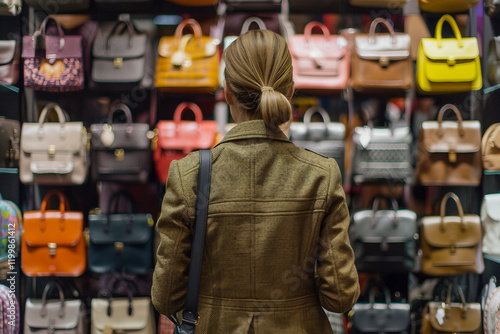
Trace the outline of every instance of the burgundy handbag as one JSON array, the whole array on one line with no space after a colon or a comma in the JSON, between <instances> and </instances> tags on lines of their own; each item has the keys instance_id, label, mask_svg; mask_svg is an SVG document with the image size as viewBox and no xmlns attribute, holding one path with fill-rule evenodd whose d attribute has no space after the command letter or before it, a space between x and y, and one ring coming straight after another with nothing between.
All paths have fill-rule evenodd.
<instances>
[{"instance_id":1,"label":"burgundy handbag","mask_svg":"<svg viewBox=\"0 0 500 334\"><path fill-rule=\"evenodd\" d=\"M84 88L84 67L82 47L82 36L69 36L65 35L61 26L55 19L48 17L42 22L40 29L35 32L34 36L23 36L23 48L22 57L24 60L24 85L35 90L60 92L80 90ZM54 22L58 32L56 36L46 35L46 29L49 22Z\"/></svg>"}]
</instances>

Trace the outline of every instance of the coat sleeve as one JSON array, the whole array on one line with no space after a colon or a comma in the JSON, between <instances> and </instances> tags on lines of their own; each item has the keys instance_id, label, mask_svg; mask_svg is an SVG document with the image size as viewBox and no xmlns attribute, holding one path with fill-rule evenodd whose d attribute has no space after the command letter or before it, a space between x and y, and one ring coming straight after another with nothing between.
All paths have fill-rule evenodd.
<instances>
[{"instance_id":1,"label":"coat sleeve","mask_svg":"<svg viewBox=\"0 0 500 334\"><path fill-rule=\"evenodd\" d=\"M152 289L151 295L153 304L159 313L169 316L176 313L181 310L184 306L186 295L192 238L192 233L190 220L187 213L188 211L187 202L183 192L179 168L177 161L173 161L170 165L166 186L166 190L163 201L160 216L157 223L157 227L160 237L160 242L157 251L157 260L153 276Z\"/></svg>"},{"instance_id":2,"label":"coat sleeve","mask_svg":"<svg viewBox=\"0 0 500 334\"><path fill-rule=\"evenodd\" d=\"M339 168L336 162L331 158L330 178L326 211L321 227L317 269L317 283L318 295L320 303L324 308L332 312L343 313L350 310L359 297L360 290L357 271L354 262L354 253L349 241L348 230L350 218L341 181L341 176Z\"/></svg>"}]
</instances>

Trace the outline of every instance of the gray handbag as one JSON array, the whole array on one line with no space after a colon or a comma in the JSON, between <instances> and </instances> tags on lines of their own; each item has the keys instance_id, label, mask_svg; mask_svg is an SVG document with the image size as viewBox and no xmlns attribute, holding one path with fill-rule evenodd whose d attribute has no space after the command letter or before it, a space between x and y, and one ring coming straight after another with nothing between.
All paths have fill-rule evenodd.
<instances>
[{"instance_id":1,"label":"gray handbag","mask_svg":"<svg viewBox=\"0 0 500 334\"><path fill-rule=\"evenodd\" d=\"M19 48L15 40L2 40L0 43L0 84L5 84L14 85L18 82L19 74Z\"/></svg>"},{"instance_id":2,"label":"gray handbag","mask_svg":"<svg viewBox=\"0 0 500 334\"><path fill-rule=\"evenodd\" d=\"M500 0L484 0L484 9L486 14L493 17L496 16L498 16L500 13Z\"/></svg>"},{"instance_id":3,"label":"gray handbag","mask_svg":"<svg viewBox=\"0 0 500 334\"><path fill-rule=\"evenodd\" d=\"M149 130L149 125L145 123L132 123L132 115L130 109L124 104L115 104L111 108L108 115L108 121L104 124L92 124L90 128L92 152L92 178L95 180L121 182L138 182L142 183L147 182L151 168L152 159L150 138L154 136ZM126 123L113 123L113 115L118 112L123 112L126 117Z\"/></svg>"},{"instance_id":4,"label":"gray handbag","mask_svg":"<svg viewBox=\"0 0 500 334\"><path fill-rule=\"evenodd\" d=\"M19 158L20 130L20 125L19 121L15 120L7 119L0 115L0 168L9 167L18 167Z\"/></svg>"},{"instance_id":5,"label":"gray handbag","mask_svg":"<svg viewBox=\"0 0 500 334\"><path fill-rule=\"evenodd\" d=\"M373 182L410 183L413 176L412 155L411 151L412 137L410 127L381 128L374 128L367 126L362 127L356 127L353 136L354 153L352 167L353 165L353 181L357 184Z\"/></svg>"},{"instance_id":6,"label":"gray handbag","mask_svg":"<svg viewBox=\"0 0 500 334\"><path fill-rule=\"evenodd\" d=\"M317 107L312 107L307 110L303 118L303 122L292 122L290 129L290 137L296 146L305 148L335 159L336 160L343 175L344 169L345 134L346 132L344 124L337 122L331 122L328 113L323 108ZM311 122L312 114L319 113L323 119L323 122Z\"/></svg>"},{"instance_id":7,"label":"gray handbag","mask_svg":"<svg viewBox=\"0 0 500 334\"><path fill-rule=\"evenodd\" d=\"M28 298L25 307L25 317L24 334L55 334L59 333L70 334L87 334L85 318L86 314L84 306L81 300L66 300L62 288L58 283L51 281L45 286L41 300L37 299ZM59 300L47 300L48 294L52 288L57 288Z\"/></svg>"},{"instance_id":8,"label":"gray handbag","mask_svg":"<svg viewBox=\"0 0 500 334\"><path fill-rule=\"evenodd\" d=\"M16 16L20 14L21 13L22 5L22 0L0 0L0 15L5 16Z\"/></svg>"},{"instance_id":9,"label":"gray handbag","mask_svg":"<svg viewBox=\"0 0 500 334\"><path fill-rule=\"evenodd\" d=\"M361 272L382 273L387 273L408 272L413 270L416 253L416 241L418 238L418 233L417 216L415 212L408 210L399 210L397 203L394 199L391 202L393 207L392 210L378 210L380 198L376 198L374 202L371 210L364 210L356 212L352 217L352 223L350 227L350 239L355 255L355 263L357 270Z\"/></svg>"}]
</instances>

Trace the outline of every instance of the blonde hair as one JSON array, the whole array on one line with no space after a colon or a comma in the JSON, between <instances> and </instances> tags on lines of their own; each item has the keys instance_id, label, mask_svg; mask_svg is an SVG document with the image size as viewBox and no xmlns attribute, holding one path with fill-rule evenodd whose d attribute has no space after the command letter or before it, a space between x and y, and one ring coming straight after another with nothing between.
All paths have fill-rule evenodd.
<instances>
[{"instance_id":1,"label":"blonde hair","mask_svg":"<svg viewBox=\"0 0 500 334\"><path fill-rule=\"evenodd\" d=\"M243 34L224 51L226 85L238 101L242 111L246 113L247 119L263 119L270 130L278 131L280 125L290 120L292 113L291 103L287 97L293 86L293 70L291 56L286 42L283 37L269 30L251 30Z\"/></svg>"}]
</instances>

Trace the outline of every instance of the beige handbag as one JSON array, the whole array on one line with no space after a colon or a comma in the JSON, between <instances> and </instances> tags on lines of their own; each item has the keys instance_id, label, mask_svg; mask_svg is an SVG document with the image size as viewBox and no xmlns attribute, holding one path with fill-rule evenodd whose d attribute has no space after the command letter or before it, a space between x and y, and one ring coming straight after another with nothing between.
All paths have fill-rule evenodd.
<instances>
[{"instance_id":1,"label":"beige handbag","mask_svg":"<svg viewBox=\"0 0 500 334\"><path fill-rule=\"evenodd\" d=\"M483 136L481 145L482 150L483 168L486 170L500 171L500 123L495 123L490 126L486 131Z\"/></svg>"},{"instance_id":2,"label":"beige handbag","mask_svg":"<svg viewBox=\"0 0 500 334\"><path fill-rule=\"evenodd\" d=\"M62 110L56 103L49 103L42 111L38 123L23 123L21 131L20 180L25 184L58 185L79 185L85 182L88 170L87 132L82 122L68 122ZM57 113L59 122L45 123L48 113L53 110Z\"/></svg>"},{"instance_id":3,"label":"beige handbag","mask_svg":"<svg viewBox=\"0 0 500 334\"><path fill-rule=\"evenodd\" d=\"M435 276L458 275L470 273L481 274L484 269L484 265L481 246L482 234L480 217L475 214L464 214L462 205L457 195L450 192L443 197L440 208L440 216L428 216L421 219L421 227L422 272L427 275ZM454 200L458 209L458 216L445 216L446 203L449 198Z\"/></svg>"}]
</instances>

